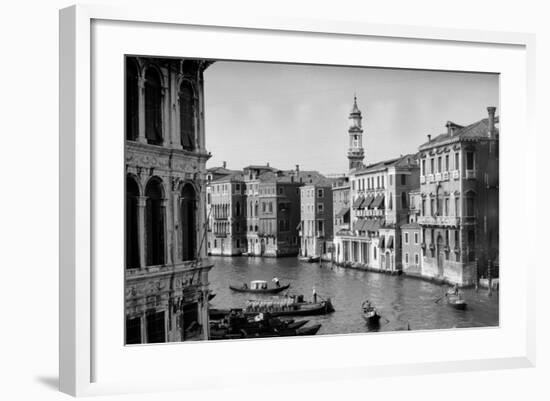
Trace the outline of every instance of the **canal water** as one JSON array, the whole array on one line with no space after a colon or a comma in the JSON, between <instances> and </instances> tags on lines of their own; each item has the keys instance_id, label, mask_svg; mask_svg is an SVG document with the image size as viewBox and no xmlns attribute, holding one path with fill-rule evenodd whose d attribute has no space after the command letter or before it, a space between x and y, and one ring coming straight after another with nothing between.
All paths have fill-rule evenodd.
<instances>
[{"instance_id":1,"label":"canal water","mask_svg":"<svg viewBox=\"0 0 550 401\"><path fill-rule=\"evenodd\" d=\"M311 300L313 287L319 296L331 299L336 311L329 315L296 317L310 320L309 325L317 323L323 324L318 334L339 334L377 331L414 330L499 326L499 296L497 291L490 297L486 289L481 289L477 292L473 289L464 290L464 296L468 304L467 310L456 310L447 305L442 298L447 287L405 276L395 276L340 267L331 267L330 262L316 263L301 262L296 258L265 258L240 256L238 257L210 257L214 265L209 275L210 288L216 295L211 304L213 308L243 308L249 299L269 299L269 296L259 296L233 292L227 287L231 284L241 287L244 282L249 284L251 280L267 280L272 287L271 278L278 277L282 286L290 282L289 294L303 294L306 299ZM368 328L361 315L361 303L368 298L376 307L381 317L379 327Z\"/></svg>"}]
</instances>

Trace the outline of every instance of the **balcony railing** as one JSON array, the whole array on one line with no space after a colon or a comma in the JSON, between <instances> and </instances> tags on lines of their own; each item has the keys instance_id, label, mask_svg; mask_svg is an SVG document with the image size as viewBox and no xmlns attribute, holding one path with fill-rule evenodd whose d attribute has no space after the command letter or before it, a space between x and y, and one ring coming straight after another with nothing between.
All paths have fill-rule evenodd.
<instances>
[{"instance_id":1,"label":"balcony railing","mask_svg":"<svg viewBox=\"0 0 550 401\"><path fill-rule=\"evenodd\" d=\"M424 176L420 176L420 183L422 184L426 183L426 176L422 175Z\"/></svg>"},{"instance_id":2,"label":"balcony railing","mask_svg":"<svg viewBox=\"0 0 550 401\"><path fill-rule=\"evenodd\" d=\"M449 172L447 171L445 172L443 172L443 176L442 179L444 180L448 180L449 178Z\"/></svg>"},{"instance_id":3,"label":"balcony railing","mask_svg":"<svg viewBox=\"0 0 550 401\"><path fill-rule=\"evenodd\" d=\"M460 225L461 220L459 217L449 216L418 216L418 224L432 225L449 226L456 226Z\"/></svg>"},{"instance_id":4,"label":"balcony railing","mask_svg":"<svg viewBox=\"0 0 550 401\"><path fill-rule=\"evenodd\" d=\"M460 171L458 170L454 170L452 173L452 178L455 179L459 179L460 177Z\"/></svg>"},{"instance_id":5,"label":"balcony railing","mask_svg":"<svg viewBox=\"0 0 550 401\"><path fill-rule=\"evenodd\" d=\"M476 170L465 170L465 178L468 179L475 179L476 177Z\"/></svg>"},{"instance_id":6,"label":"balcony railing","mask_svg":"<svg viewBox=\"0 0 550 401\"><path fill-rule=\"evenodd\" d=\"M435 176L435 181L441 181L442 177L442 174L440 173L436 173Z\"/></svg>"}]
</instances>

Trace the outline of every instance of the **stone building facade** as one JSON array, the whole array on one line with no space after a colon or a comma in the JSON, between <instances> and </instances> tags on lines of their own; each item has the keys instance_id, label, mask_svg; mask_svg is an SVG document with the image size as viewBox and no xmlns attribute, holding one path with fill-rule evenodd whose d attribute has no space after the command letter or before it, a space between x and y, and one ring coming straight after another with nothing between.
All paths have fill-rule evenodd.
<instances>
[{"instance_id":1,"label":"stone building facade","mask_svg":"<svg viewBox=\"0 0 550 401\"><path fill-rule=\"evenodd\" d=\"M336 251L339 256L337 260L342 263L355 263L370 268L395 273L401 271L402 267L401 240L400 225L408 223L408 201L409 191L419 187L419 170L415 155L411 154L373 164L350 171L350 227L348 231L343 230L339 232Z\"/></svg>"},{"instance_id":2,"label":"stone building facade","mask_svg":"<svg viewBox=\"0 0 550 401\"><path fill-rule=\"evenodd\" d=\"M246 226L247 222L246 209L246 199L244 178L242 172L233 172L208 182L207 189L208 242L207 248L210 255L224 255L228 256L239 255L246 251Z\"/></svg>"},{"instance_id":3,"label":"stone building facade","mask_svg":"<svg viewBox=\"0 0 550 401\"><path fill-rule=\"evenodd\" d=\"M422 246L423 252L422 275L461 285L474 284L479 276L486 276L490 267L498 263L498 207L499 203L498 192L499 175L498 168L499 141L498 122L494 107L488 107L488 117L467 126L462 126L449 121L446 125L447 131L420 146L421 180L420 190L422 199L418 221L422 231Z\"/></svg>"},{"instance_id":4,"label":"stone building facade","mask_svg":"<svg viewBox=\"0 0 550 401\"><path fill-rule=\"evenodd\" d=\"M323 180L313 184L306 184L300 188L300 210L301 216L299 228L300 244L300 256L307 257L322 257L326 258L330 251L333 238L333 213L332 180Z\"/></svg>"},{"instance_id":5,"label":"stone building facade","mask_svg":"<svg viewBox=\"0 0 550 401\"><path fill-rule=\"evenodd\" d=\"M332 186L333 204L333 229L335 233L341 230L349 230L350 216L350 192L349 177L345 177L334 181Z\"/></svg>"},{"instance_id":6,"label":"stone building facade","mask_svg":"<svg viewBox=\"0 0 550 401\"><path fill-rule=\"evenodd\" d=\"M126 57L126 128L125 159L126 187L125 286L126 344L148 343L208 339L209 332L208 309L209 286L208 275L211 266L206 259L205 234L206 218L205 201L206 189L205 182L206 162L211 155L205 150L203 73L210 63L191 59L174 59Z\"/></svg>"}]
</instances>

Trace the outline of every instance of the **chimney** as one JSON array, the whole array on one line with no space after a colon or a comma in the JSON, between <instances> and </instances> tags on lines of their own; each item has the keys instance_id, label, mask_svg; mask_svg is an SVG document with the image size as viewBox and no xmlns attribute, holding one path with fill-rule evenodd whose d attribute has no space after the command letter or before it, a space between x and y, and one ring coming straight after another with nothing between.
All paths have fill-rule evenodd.
<instances>
[{"instance_id":1,"label":"chimney","mask_svg":"<svg viewBox=\"0 0 550 401\"><path fill-rule=\"evenodd\" d=\"M494 138L495 134L495 115L496 107L490 106L492 107L487 107L488 115L488 135L490 138Z\"/></svg>"},{"instance_id":2,"label":"chimney","mask_svg":"<svg viewBox=\"0 0 550 401\"><path fill-rule=\"evenodd\" d=\"M299 164L296 164L295 167L296 175L299 175L300 169Z\"/></svg>"},{"instance_id":3,"label":"chimney","mask_svg":"<svg viewBox=\"0 0 550 401\"><path fill-rule=\"evenodd\" d=\"M431 135L429 134L427 135L428 141L429 144L431 141Z\"/></svg>"},{"instance_id":4,"label":"chimney","mask_svg":"<svg viewBox=\"0 0 550 401\"><path fill-rule=\"evenodd\" d=\"M222 164L224 169L226 168L227 164L226 160L225 162L224 160Z\"/></svg>"},{"instance_id":5,"label":"chimney","mask_svg":"<svg viewBox=\"0 0 550 401\"><path fill-rule=\"evenodd\" d=\"M268 166L266 167L270 167L270 165L268 161L266 165Z\"/></svg>"}]
</instances>

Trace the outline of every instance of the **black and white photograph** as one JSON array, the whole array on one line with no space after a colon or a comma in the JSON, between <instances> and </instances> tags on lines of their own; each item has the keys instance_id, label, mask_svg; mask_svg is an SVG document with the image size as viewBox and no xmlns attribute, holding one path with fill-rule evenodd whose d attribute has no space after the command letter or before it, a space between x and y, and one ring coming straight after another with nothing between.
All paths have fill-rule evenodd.
<instances>
[{"instance_id":1,"label":"black and white photograph","mask_svg":"<svg viewBox=\"0 0 550 401\"><path fill-rule=\"evenodd\" d=\"M125 133L124 172L125 194L125 345L193 341L384 333L396 331L453 330L499 326L499 75L491 73L372 68L360 66L318 65L125 55Z\"/></svg>"}]
</instances>

